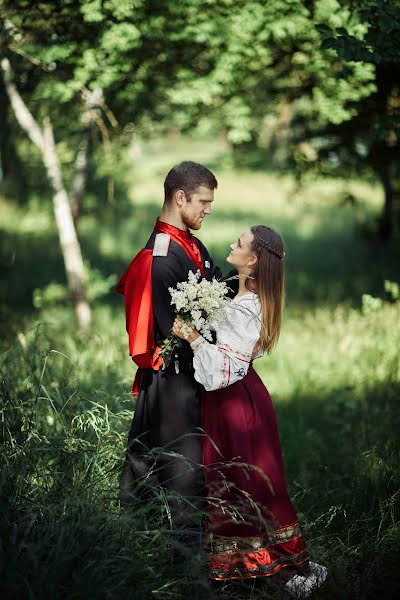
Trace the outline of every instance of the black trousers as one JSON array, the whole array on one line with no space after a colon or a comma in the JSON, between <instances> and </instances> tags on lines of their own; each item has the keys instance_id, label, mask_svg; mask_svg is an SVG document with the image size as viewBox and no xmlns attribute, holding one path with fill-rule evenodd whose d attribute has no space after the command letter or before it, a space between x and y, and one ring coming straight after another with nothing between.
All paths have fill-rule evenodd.
<instances>
[{"instance_id":1,"label":"black trousers","mask_svg":"<svg viewBox=\"0 0 400 600\"><path fill-rule=\"evenodd\" d=\"M201 386L194 380L193 372L175 374L170 372L145 370L143 376L135 411L129 433L125 463L121 477L119 498L121 506L130 506L141 501L146 502L151 495L162 489L167 492L168 500L174 529L182 531L181 541L192 552L197 552L201 546L201 515L204 507L205 485L202 466L200 415Z\"/></svg>"}]
</instances>

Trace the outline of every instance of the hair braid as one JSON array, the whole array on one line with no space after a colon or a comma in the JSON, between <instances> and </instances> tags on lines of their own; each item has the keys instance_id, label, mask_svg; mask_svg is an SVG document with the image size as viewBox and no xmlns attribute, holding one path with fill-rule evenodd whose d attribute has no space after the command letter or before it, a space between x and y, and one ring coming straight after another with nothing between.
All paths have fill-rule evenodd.
<instances>
[{"instance_id":1,"label":"hair braid","mask_svg":"<svg viewBox=\"0 0 400 600\"><path fill-rule=\"evenodd\" d=\"M271 242L266 239L260 235L260 233L256 230L257 231L253 231L254 238L257 244L262 247L265 248L269 251L275 255L282 261L285 255L285 251L277 248L272 245Z\"/></svg>"}]
</instances>

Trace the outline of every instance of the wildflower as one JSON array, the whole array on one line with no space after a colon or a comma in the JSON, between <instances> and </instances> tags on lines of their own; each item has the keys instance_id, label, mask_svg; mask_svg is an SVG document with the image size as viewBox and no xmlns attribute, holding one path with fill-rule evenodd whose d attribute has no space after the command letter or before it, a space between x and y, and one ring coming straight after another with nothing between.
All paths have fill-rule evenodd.
<instances>
[{"instance_id":1,"label":"wildflower","mask_svg":"<svg viewBox=\"0 0 400 600\"><path fill-rule=\"evenodd\" d=\"M183 334L189 335L192 327L199 331L207 341L212 341L211 328L223 317L225 307L229 304L230 300L227 296L229 289L225 282L219 281L214 278L210 281L201 278L199 269L196 273L189 271L187 281L179 282L175 288L168 288L171 295L171 305L175 306L176 313L181 317L185 324L182 330ZM171 333L164 341L162 345L161 354L164 360L164 364L168 365L174 350L178 346L182 343L178 337Z\"/></svg>"}]
</instances>

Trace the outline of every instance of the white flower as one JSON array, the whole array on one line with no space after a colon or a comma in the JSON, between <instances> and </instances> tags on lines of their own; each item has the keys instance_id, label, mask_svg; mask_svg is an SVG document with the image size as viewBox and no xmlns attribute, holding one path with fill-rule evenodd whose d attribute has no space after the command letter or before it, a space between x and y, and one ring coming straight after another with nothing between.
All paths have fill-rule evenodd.
<instances>
[{"instance_id":1,"label":"white flower","mask_svg":"<svg viewBox=\"0 0 400 600\"><path fill-rule=\"evenodd\" d=\"M171 295L171 304L175 305L177 313L181 315L187 323L189 323L199 331L207 340L212 341L210 329L210 323L216 324L224 313L224 309L230 301L226 296L228 292L228 288L226 283L218 281L214 278L211 282L205 279L201 279L200 271L193 273L191 270L188 275L188 280L177 284L176 289L168 288Z\"/></svg>"}]
</instances>

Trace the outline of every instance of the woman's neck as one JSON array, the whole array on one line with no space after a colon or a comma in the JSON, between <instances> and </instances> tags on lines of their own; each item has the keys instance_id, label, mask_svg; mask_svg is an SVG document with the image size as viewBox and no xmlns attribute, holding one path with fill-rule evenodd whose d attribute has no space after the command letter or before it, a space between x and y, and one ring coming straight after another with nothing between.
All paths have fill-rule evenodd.
<instances>
[{"instance_id":1,"label":"woman's neck","mask_svg":"<svg viewBox=\"0 0 400 600\"><path fill-rule=\"evenodd\" d=\"M241 296L250 293L252 293L252 291L249 286L248 288L248 283L250 275L249 271L247 269L244 271L238 269L239 281L239 287L238 291L237 296Z\"/></svg>"}]
</instances>

